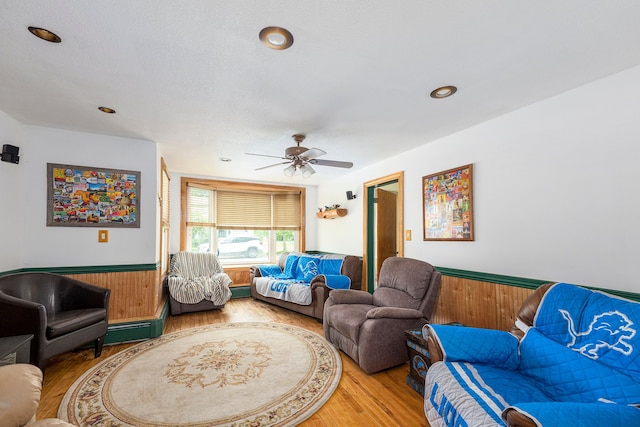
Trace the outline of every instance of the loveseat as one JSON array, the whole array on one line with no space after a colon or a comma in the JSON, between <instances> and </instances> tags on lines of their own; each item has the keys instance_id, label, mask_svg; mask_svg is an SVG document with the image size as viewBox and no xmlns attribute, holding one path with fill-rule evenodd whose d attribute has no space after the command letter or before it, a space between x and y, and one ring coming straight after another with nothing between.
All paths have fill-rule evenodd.
<instances>
[{"instance_id":1,"label":"loveseat","mask_svg":"<svg viewBox=\"0 0 640 427\"><path fill-rule=\"evenodd\" d=\"M423 332L427 338L432 363L425 378L425 414L431 426L542 426L546 427L575 426L587 427L640 425L640 367L640 335L636 332L640 321L640 303L564 283L542 285L523 303L511 332L445 325L425 325Z\"/></svg>"},{"instance_id":2,"label":"loveseat","mask_svg":"<svg viewBox=\"0 0 640 427\"><path fill-rule=\"evenodd\" d=\"M49 358L69 351L93 341L95 357L100 357L108 327L108 315L110 290L82 282L62 275L40 272L10 274L0 277L0 337L33 334L30 346L30 363L37 366L44 371Z\"/></svg>"},{"instance_id":3,"label":"loveseat","mask_svg":"<svg viewBox=\"0 0 640 427\"><path fill-rule=\"evenodd\" d=\"M256 265L250 266L250 283L251 295L254 299L266 302L315 318L320 321L323 319L324 304L333 288L361 289L362 283L362 261L360 257L349 255L317 255L295 252L285 252L278 256L276 264ZM291 301L299 298L300 302Z\"/></svg>"}]
</instances>

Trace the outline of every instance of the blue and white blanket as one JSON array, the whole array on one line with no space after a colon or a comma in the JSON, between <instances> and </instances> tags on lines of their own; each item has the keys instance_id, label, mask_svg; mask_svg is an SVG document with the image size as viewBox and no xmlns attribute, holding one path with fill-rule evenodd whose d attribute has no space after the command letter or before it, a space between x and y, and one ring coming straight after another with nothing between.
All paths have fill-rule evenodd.
<instances>
[{"instance_id":1,"label":"blue and white blanket","mask_svg":"<svg viewBox=\"0 0 640 427\"><path fill-rule=\"evenodd\" d=\"M350 277L340 274L343 262L343 258L333 258L321 256L295 255L289 255L286 260L284 268L281 272L279 265L258 265L262 277L256 278L256 291L262 295L287 301L302 305L310 305L312 301L310 282L313 278L319 275L324 275L326 285L333 289L349 289L351 284Z\"/></svg>"},{"instance_id":2,"label":"blue and white blanket","mask_svg":"<svg viewBox=\"0 0 640 427\"><path fill-rule=\"evenodd\" d=\"M526 414L542 426L549 427L571 425L590 427L609 425L640 425L640 409L634 406L640 404L640 337L636 331L640 322L640 304L606 294L566 284L555 284L546 293L536 313L533 327L527 330L519 345L513 336L505 332L471 328L431 325L431 330L444 349L445 362L432 365L427 374L425 386L425 412L431 426L503 426L502 413L507 407Z\"/></svg>"}]
</instances>

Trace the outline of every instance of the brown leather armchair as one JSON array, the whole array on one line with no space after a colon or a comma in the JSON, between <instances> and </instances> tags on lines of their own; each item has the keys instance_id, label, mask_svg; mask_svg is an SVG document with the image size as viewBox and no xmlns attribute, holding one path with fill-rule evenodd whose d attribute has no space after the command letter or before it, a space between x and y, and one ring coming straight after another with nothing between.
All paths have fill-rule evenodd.
<instances>
[{"instance_id":1,"label":"brown leather armchair","mask_svg":"<svg viewBox=\"0 0 640 427\"><path fill-rule=\"evenodd\" d=\"M0 277L0 337L33 334L30 351L30 363L44 371L49 358L74 349L91 341L95 341L95 357L100 357L108 325L108 309L110 290L102 288L60 275L48 273L18 273Z\"/></svg>"},{"instance_id":2,"label":"brown leather armchair","mask_svg":"<svg viewBox=\"0 0 640 427\"><path fill-rule=\"evenodd\" d=\"M403 363L409 360L404 331L412 329L419 329L429 321L435 307L442 277L429 263L411 258L391 257L383 262L379 275L378 286L372 295L366 291L348 290L332 290L324 306L324 320L323 324L325 337L352 358L366 373L371 374Z\"/></svg>"}]
</instances>

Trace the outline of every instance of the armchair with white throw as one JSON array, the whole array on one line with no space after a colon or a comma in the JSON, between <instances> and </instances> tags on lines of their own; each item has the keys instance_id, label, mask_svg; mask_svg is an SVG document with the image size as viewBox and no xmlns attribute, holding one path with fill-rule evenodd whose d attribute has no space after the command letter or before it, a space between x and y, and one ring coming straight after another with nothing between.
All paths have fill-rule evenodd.
<instances>
[{"instance_id":1,"label":"armchair with white throw","mask_svg":"<svg viewBox=\"0 0 640 427\"><path fill-rule=\"evenodd\" d=\"M201 253L182 251L175 254L171 259L170 272L166 279L170 298L170 307L172 315L204 310L221 309L231 297L229 286L232 282L230 278L224 271L217 257L211 253Z\"/></svg>"}]
</instances>

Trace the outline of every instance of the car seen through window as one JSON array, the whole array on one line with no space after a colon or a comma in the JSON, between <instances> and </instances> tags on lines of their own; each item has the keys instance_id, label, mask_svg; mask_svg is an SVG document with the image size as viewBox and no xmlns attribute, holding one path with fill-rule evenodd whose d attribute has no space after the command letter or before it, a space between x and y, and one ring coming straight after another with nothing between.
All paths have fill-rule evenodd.
<instances>
[{"instance_id":1,"label":"car seen through window","mask_svg":"<svg viewBox=\"0 0 640 427\"><path fill-rule=\"evenodd\" d=\"M263 250L263 246L260 238L249 236L234 236L221 239L218 243L218 256L223 257L241 257L245 256L251 258L256 258Z\"/></svg>"}]
</instances>

